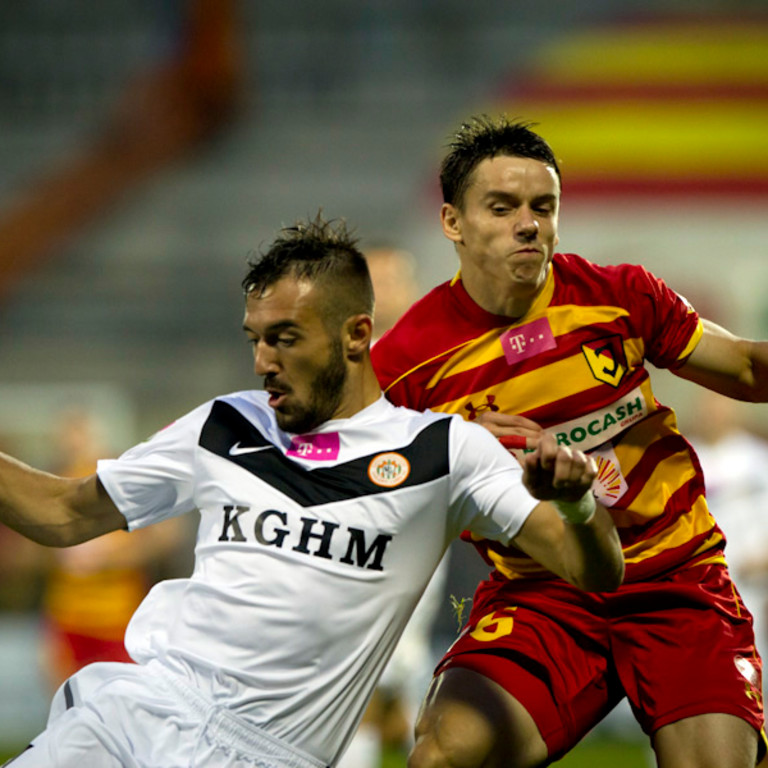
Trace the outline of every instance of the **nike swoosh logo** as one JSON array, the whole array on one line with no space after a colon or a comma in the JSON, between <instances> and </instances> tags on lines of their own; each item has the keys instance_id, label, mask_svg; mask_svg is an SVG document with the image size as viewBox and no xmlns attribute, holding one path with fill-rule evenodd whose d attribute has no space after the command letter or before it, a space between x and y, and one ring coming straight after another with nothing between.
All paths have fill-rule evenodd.
<instances>
[{"instance_id":1,"label":"nike swoosh logo","mask_svg":"<svg viewBox=\"0 0 768 768\"><path fill-rule=\"evenodd\" d=\"M239 440L238 442L231 446L228 452L230 456L235 456L253 453L269 449L275 447L271 445L254 447L242 447Z\"/></svg>"}]
</instances>

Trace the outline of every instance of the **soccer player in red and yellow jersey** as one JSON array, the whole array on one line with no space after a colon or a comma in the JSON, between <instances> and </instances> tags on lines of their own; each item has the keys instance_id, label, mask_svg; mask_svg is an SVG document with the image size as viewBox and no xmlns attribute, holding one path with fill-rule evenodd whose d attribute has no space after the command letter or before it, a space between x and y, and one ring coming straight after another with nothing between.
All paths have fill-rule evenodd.
<instances>
[{"instance_id":1,"label":"soccer player in red and yellow jersey","mask_svg":"<svg viewBox=\"0 0 768 768\"><path fill-rule=\"evenodd\" d=\"M678 431L674 411L655 400L645 361L736 399L768 402L768 343L740 339L699 316L688 302L639 265L598 266L577 255L556 253L561 175L551 147L526 124L480 117L461 127L441 168L443 234L456 245L461 271L418 301L373 349L374 366L389 399L399 405L455 413L484 424L496 435L518 435L532 447L543 430L557 435L559 443L590 452L601 468L593 493L611 511L621 536L626 563L625 583L615 594L581 594L513 548L482 540L473 541L494 570L476 591L468 624L440 664L417 725L410 768L446 768L453 765L515 768L544 765L566 753L626 695L641 726L650 735L660 768L749 768L763 751L761 663L754 646L752 621L728 575L722 534L708 511L700 465L690 445Z\"/></svg>"}]
</instances>

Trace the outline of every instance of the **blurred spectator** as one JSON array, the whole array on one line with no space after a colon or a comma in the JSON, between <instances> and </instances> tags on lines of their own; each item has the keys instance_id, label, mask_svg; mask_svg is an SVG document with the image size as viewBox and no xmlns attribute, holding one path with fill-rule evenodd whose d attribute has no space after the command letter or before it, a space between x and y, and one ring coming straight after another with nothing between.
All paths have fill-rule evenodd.
<instances>
[{"instance_id":1,"label":"blurred spectator","mask_svg":"<svg viewBox=\"0 0 768 768\"><path fill-rule=\"evenodd\" d=\"M0 616L5 612L24 613L38 608L43 585L43 579L37 564L41 547L6 526L0 526ZM22 456L24 452L18 449L16 440L6 434L0 434L0 451Z\"/></svg>"},{"instance_id":2,"label":"blurred spectator","mask_svg":"<svg viewBox=\"0 0 768 768\"><path fill-rule=\"evenodd\" d=\"M391 246L379 245L365 251L374 289L375 301L374 330L374 341L382 336L420 296L414 257L408 252Z\"/></svg>"},{"instance_id":3,"label":"blurred spectator","mask_svg":"<svg viewBox=\"0 0 768 768\"><path fill-rule=\"evenodd\" d=\"M768 442L748 427L743 404L702 388L698 394L688 434L702 465L709 508L725 535L727 542L725 553L733 579L747 607L753 614L757 648L764 661L768 658Z\"/></svg>"}]
</instances>

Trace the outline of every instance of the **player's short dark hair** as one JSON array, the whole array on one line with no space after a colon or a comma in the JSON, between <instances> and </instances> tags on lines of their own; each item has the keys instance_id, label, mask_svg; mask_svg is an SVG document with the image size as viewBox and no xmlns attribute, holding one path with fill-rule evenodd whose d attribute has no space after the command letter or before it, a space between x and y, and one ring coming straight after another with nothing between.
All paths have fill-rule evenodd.
<instances>
[{"instance_id":1,"label":"player's short dark hair","mask_svg":"<svg viewBox=\"0 0 768 768\"><path fill-rule=\"evenodd\" d=\"M440 181L444 201L462 209L466 192L471 182L472 173L482 160L499 156L523 157L538 160L552 167L560 180L560 170L553 151L547 142L530 128L531 122L511 121L504 115L494 118L484 115L470 118L469 122L463 123L451 138L448 145L450 151L443 160L440 170Z\"/></svg>"},{"instance_id":2,"label":"player's short dark hair","mask_svg":"<svg viewBox=\"0 0 768 768\"><path fill-rule=\"evenodd\" d=\"M358 241L352 234L343 220L325 220L319 212L314 219L296 222L293 226L284 227L266 250L248 260L249 269L241 284L246 295L259 294L285 277L309 281L321 287L324 298L324 305L321 310L326 326L335 330L349 317L356 314L373 314L374 301L372 284L366 260L357 245Z\"/></svg>"}]
</instances>

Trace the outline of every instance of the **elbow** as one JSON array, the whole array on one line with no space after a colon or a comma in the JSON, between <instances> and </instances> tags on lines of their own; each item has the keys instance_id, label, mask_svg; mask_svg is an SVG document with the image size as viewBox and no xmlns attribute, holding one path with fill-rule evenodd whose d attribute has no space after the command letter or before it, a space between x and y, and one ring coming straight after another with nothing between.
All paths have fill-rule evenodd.
<instances>
[{"instance_id":1,"label":"elbow","mask_svg":"<svg viewBox=\"0 0 768 768\"><path fill-rule=\"evenodd\" d=\"M611 568L607 568L600 573L600 577L591 585L588 591L595 592L615 592L623 583L625 572L624 560L622 556Z\"/></svg>"},{"instance_id":2,"label":"elbow","mask_svg":"<svg viewBox=\"0 0 768 768\"><path fill-rule=\"evenodd\" d=\"M77 544L82 543L83 539L77 536L72 528L61 526L53 527L49 526L39 527L22 529L22 528L17 529L23 536L40 545L53 548L66 548Z\"/></svg>"},{"instance_id":3,"label":"elbow","mask_svg":"<svg viewBox=\"0 0 768 768\"><path fill-rule=\"evenodd\" d=\"M625 574L625 561L620 548L617 552L613 552L611 557L599 568L589 568L573 583L581 589L588 592L614 592L622 585Z\"/></svg>"},{"instance_id":4,"label":"elbow","mask_svg":"<svg viewBox=\"0 0 768 768\"><path fill-rule=\"evenodd\" d=\"M592 544L591 551L582 561L580 587L584 590L590 592L614 592L622 585L625 575L625 560L620 537L611 518L605 510L601 509L601 514L596 521L600 534Z\"/></svg>"}]
</instances>

